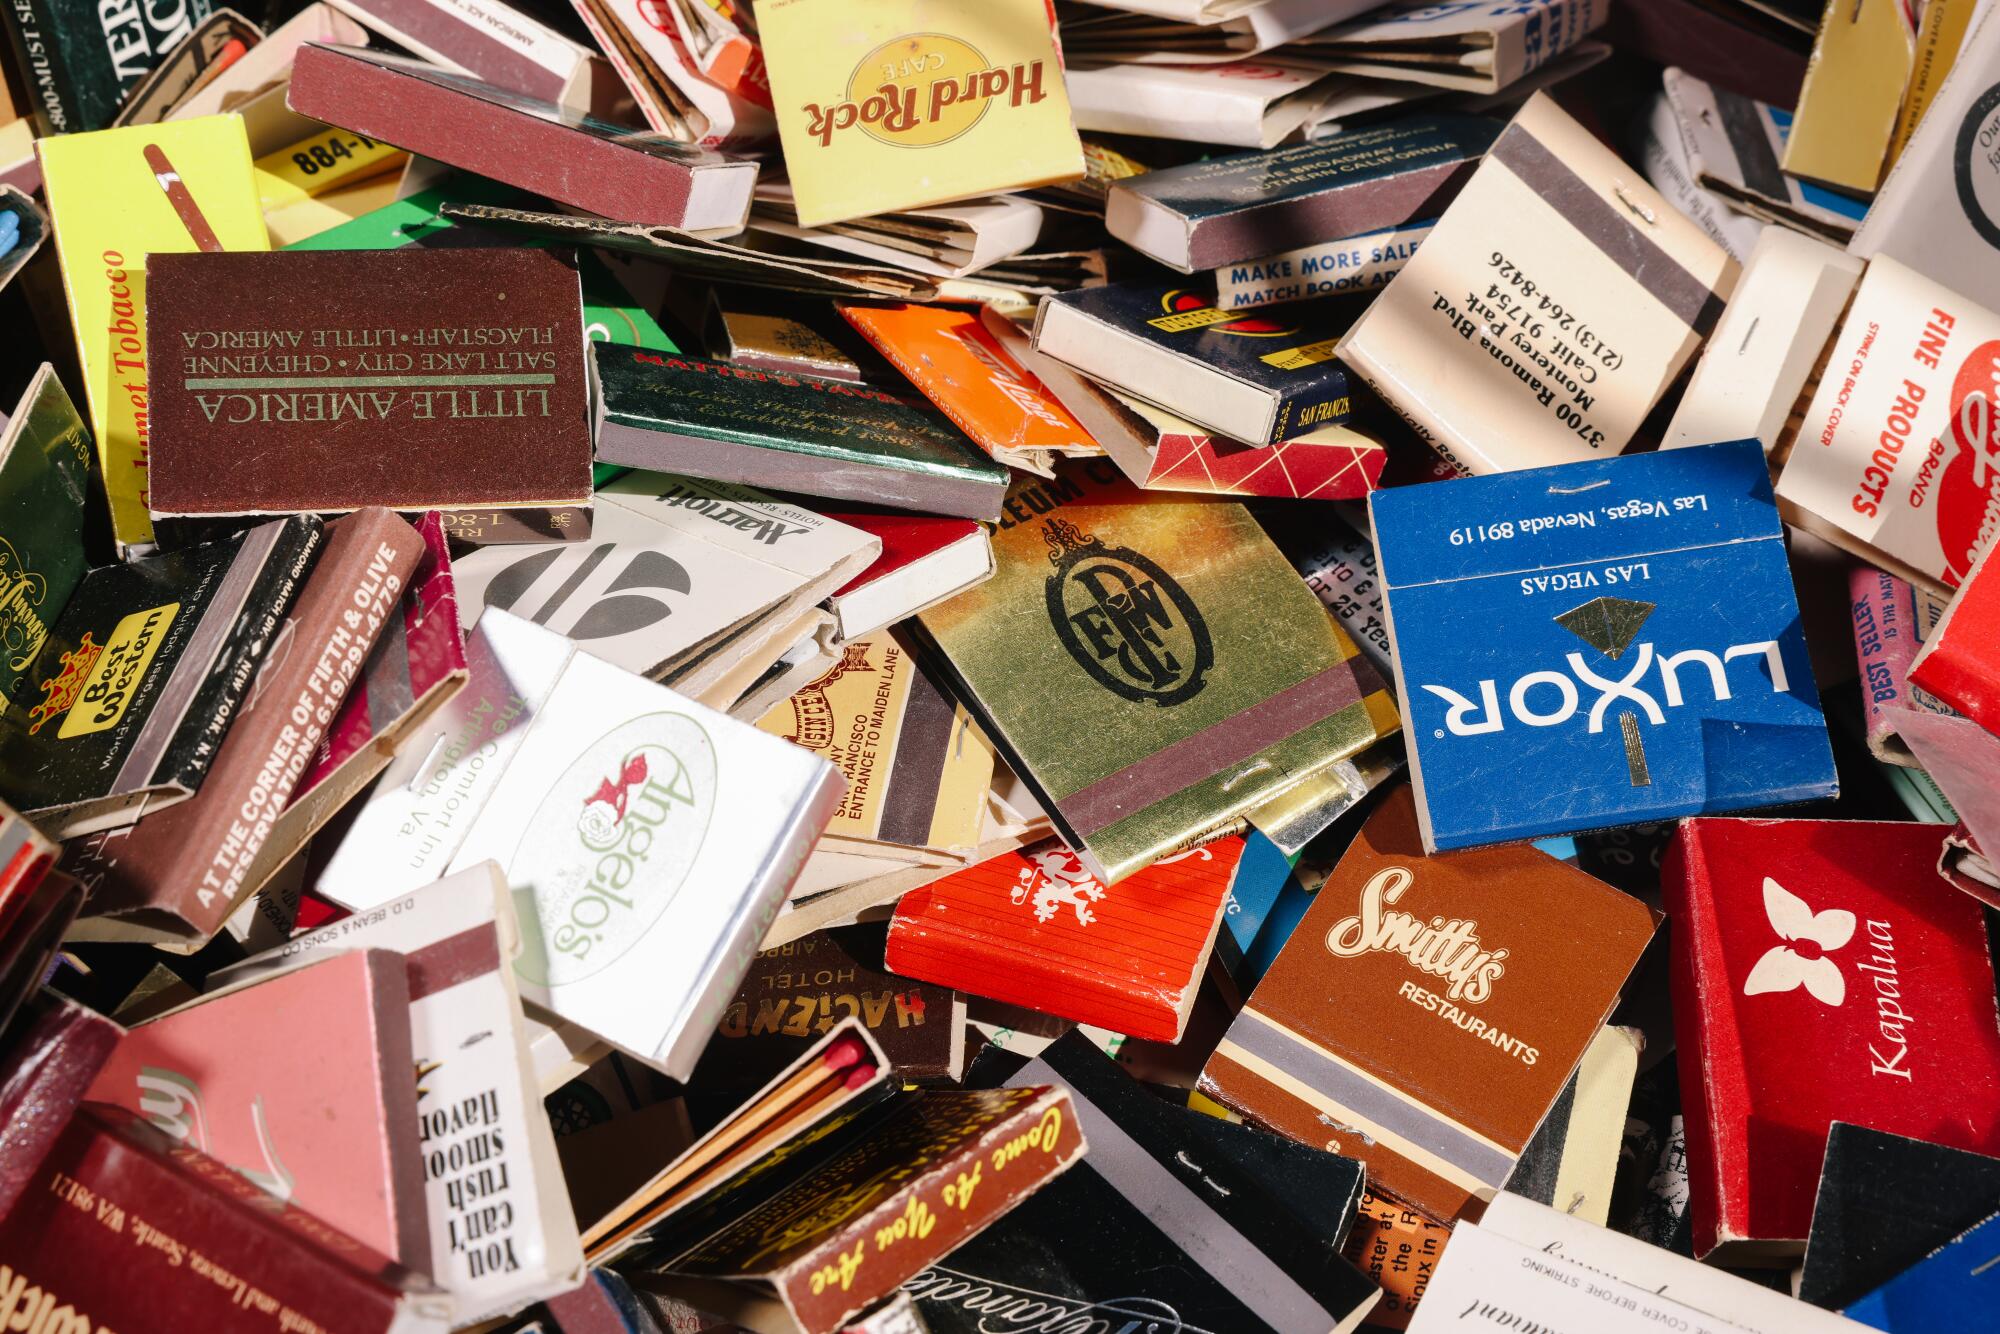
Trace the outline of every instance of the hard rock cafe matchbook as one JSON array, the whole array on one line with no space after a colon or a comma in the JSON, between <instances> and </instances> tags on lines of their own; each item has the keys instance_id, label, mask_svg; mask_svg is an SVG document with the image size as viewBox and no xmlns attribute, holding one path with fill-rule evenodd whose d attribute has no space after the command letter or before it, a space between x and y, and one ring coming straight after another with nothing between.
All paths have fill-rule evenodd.
<instances>
[{"instance_id":1,"label":"hard rock cafe matchbook","mask_svg":"<svg viewBox=\"0 0 2000 1334\"><path fill-rule=\"evenodd\" d=\"M1476 1214L1499 1191L1583 1056L1654 931L1654 915L1643 904L1534 848L1507 848L1425 856L1410 794L1394 791L1369 818L1200 1074L1201 1091L1257 1122L1307 1144L1364 1160L1372 1183L1442 1220Z\"/></svg>"},{"instance_id":2,"label":"hard rock cafe matchbook","mask_svg":"<svg viewBox=\"0 0 2000 1334\"><path fill-rule=\"evenodd\" d=\"M1163 500L1136 490L1105 460L1083 460L1060 469L1055 480L1025 480L1010 495L994 542L997 570L992 580L922 615L917 622L1002 755L1033 790L1091 876L1108 886L1159 859L1225 831L1299 784L1396 730L1400 719L1382 681L1240 504L1220 499Z\"/></svg>"},{"instance_id":3,"label":"hard rock cafe matchbook","mask_svg":"<svg viewBox=\"0 0 2000 1334\"><path fill-rule=\"evenodd\" d=\"M1761 449L1746 441L1585 462L1376 492L1370 501L1425 844L1433 850L1536 837L1676 816L1801 802L1835 793L1836 776Z\"/></svg>"},{"instance_id":4,"label":"hard rock cafe matchbook","mask_svg":"<svg viewBox=\"0 0 2000 1334\"><path fill-rule=\"evenodd\" d=\"M1051 8L1045 0L992 0L940 10L922 0L879 0L859 9L833 0L785 0L760 12L758 27L800 227L814 227L863 215L1075 179L1085 174L1082 149L1073 126Z\"/></svg>"}]
</instances>

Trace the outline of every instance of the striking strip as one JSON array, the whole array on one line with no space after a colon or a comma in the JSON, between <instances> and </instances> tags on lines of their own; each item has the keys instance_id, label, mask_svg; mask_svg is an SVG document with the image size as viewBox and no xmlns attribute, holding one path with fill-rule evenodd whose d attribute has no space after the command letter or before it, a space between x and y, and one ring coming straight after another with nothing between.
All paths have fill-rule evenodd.
<instances>
[{"instance_id":1,"label":"striking strip","mask_svg":"<svg viewBox=\"0 0 2000 1334\"><path fill-rule=\"evenodd\" d=\"M1705 338L1719 318L1725 301L1629 221L1528 131L1515 124L1505 131L1491 153L1576 229L1670 312Z\"/></svg>"},{"instance_id":2,"label":"striking strip","mask_svg":"<svg viewBox=\"0 0 2000 1334\"><path fill-rule=\"evenodd\" d=\"M1297 1092L1302 1087L1309 1092L1308 1102L1321 1103L1412 1161L1471 1191L1484 1187L1489 1194L1507 1181L1518 1155L1339 1058L1251 1008L1234 1024L1220 1050L1261 1075L1271 1070L1285 1078L1272 1080Z\"/></svg>"},{"instance_id":3,"label":"striking strip","mask_svg":"<svg viewBox=\"0 0 2000 1334\"><path fill-rule=\"evenodd\" d=\"M1210 725L1125 768L1105 776L1058 800L1064 817L1084 839L1156 803L1237 764L1360 701L1363 693L1353 658L1303 680L1241 712Z\"/></svg>"}]
</instances>

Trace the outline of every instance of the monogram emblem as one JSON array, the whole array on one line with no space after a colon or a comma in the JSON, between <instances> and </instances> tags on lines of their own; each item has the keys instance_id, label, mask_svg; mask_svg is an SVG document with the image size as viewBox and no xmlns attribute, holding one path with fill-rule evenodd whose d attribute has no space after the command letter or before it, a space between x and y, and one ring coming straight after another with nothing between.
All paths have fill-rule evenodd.
<instances>
[{"instance_id":1,"label":"monogram emblem","mask_svg":"<svg viewBox=\"0 0 2000 1334\"><path fill-rule=\"evenodd\" d=\"M1041 531L1054 569L1046 584L1047 611L1061 644L1092 679L1122 698L1170 707L1198 695L1215 660L1209 630L1193 600L1177 582L1152 560L1129 548L1109 546L1061 518L1051 518Z\"/></svg>"}]
</instances>

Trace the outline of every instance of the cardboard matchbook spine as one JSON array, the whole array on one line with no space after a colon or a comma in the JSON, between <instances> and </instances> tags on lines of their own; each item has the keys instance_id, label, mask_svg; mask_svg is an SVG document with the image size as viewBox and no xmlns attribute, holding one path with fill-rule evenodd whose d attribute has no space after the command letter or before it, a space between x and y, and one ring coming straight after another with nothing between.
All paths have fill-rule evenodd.
<instances>
[{"instance_id":1,"label":"cardboard matchbook spine","mask_svg":"<svg viewBox=\"0 0 2000 1334\"><path fill-rule=\"evenodd\" d=\"M196 797L85 845L74 871L93 884L93 915L126 916L148 937L164 931L163 948L193 950L220 928L248 887L245 877L397 604L424 545L414 529L385 509L362 510L329 526L326 548Z\"/></svg>"},{"instance_id":2,"label":"cardboard matchbook spine","mask_svg":"<svg viewBox=\"0 0 2000 1334\"><path fill-rule=\"evenodd\" d=\"M128 1111L90 1102L78 1111L31 1182L32 1187L0 1226L0 1274L8 1274L10 1292L0 1294L6 1310L42 1330L200 1329L210 1334L265 1334L278 1330L321 1330L346 1334L425 1334L447 1329L444 1300L424 1279L308 1214L267 1195L260 1187L192 1147L175 1142ZM25 1282L29 1290L25 1308L10 1302Z\"/></svg>"},{"instance_id":3,"label":"cardboard matchbook spine","mask_svg":"<svg viewBox=\"0 0 2000 1334\"><path fill-rule=\"evenodd\" d=\"M312 44L297 53L286 103L295 112L485 175L606 217L680 227L695 186L694 173L685 165L631 150L608 138L600 138L406 74L336 48Z\"/></svg>"}]
</instances>

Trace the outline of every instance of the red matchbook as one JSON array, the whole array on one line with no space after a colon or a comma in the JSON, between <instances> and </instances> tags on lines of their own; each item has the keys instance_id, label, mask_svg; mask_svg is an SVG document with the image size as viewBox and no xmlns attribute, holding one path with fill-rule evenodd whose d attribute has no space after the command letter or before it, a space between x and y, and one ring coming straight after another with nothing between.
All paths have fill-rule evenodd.
<instances>
[{"instance_id":1,"label":"red matchbook","mask_svg":"<svg viewBox=\"0 0 2000 1334\"><path fill-rule=\"evenodd\" d=\"M1696 818L1682 822L1662 870L1662 885L1672 924L1672 992L1685 1125L1694 1255L1721 1263L1789 1263L1803 1253L1831 1125L1836 1120L1979 1153L2000 1154L2000 1017L1981 906L1938 882L1940 826L1914 823Z\"/></svg>"},{"instance_id":2,"label":"red matchbook","mask_svg":"<svg viewBox=\"0 0 2000 1334\"><path fill-rule=\"evenodd\" d=\"M205 998L129 1030L85 1096L137 1112L161 1132L220 1161L271 1195L305 1210L338 1230L422 1273L430 1267L428 1215L424 1197L408 980L402 955L382 950L357 950ZM311 1041L301 1041L301 1022L310 1027Z\"/></svg>"},{"instance_id":3,"label":"red matchbook","mask_svg":"<svg viewBox=\"0 0 2000 1334\"><path fill-rule=\"evenodd\" d=\"M1183 1035L1199 982L1217 935L1229 886L1244 849L1243 839L1231 836L1168 858L1107 888L1091 877L1070 849L1055 839L997 857L904 895L891 922L886 953L888 971L1144 1039L1176 1043Z\"/></svg>"},{"instance_id":4,"label":"red matchbook","mask_svg":"<svg viewBox=\"0 0 2000 1334\"><path fill-rule=\"evenodd\" d=\"M854 640L916 614L986 580L995 570L987 527L973 520L882 511L864 512L820 510L827 517L879 537L882 555L829 598L841 640Z\"/></svg>"},{"instance_id":5,"label":"red matchbook","mask_svg":"<svg viewBox=\"0 0 2000 1334\"><path fill-rule=\"evenodd\" d=\"M1989 732L2000 736L2000 566L1991 561L1992 543L1971 570L1911 664L1908 680L1946 702Z\"/></svg>"}]
</instances>

